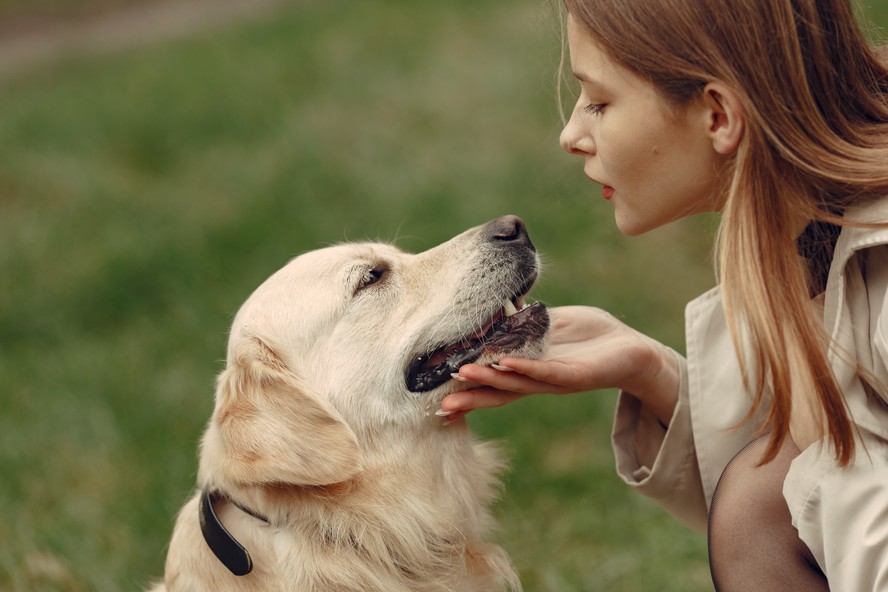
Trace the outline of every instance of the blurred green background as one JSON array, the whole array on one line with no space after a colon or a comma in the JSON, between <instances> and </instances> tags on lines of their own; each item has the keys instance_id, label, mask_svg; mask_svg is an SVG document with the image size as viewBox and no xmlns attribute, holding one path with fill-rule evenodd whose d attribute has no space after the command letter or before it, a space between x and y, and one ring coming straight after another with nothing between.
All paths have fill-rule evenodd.
<instances>
[{"instance_id":1,"label":"blurred green background","mask_svg":"<svg viewBox=\"0 0 888 592\"><path fill-rule=\"evenodd\" d=\"M559 24L547 0L386 0L302 0L255 18L174 40L111 54L61 58L0 82L0 589L19 591L134 591L160 576L175 514L194 486L197 441L212 408L213 383L225 351L226 333L234 312L254 287L295 254L342 240L381 239L411 251L424 250L474 225L508 212L523 216L547 265L534 297L549 303L603 306L630 324L683 351L683 304L712 285L711 240L716 220L697 217L631 240L615 231L611 208L583 175L579 160L563 154L556 143L561 126L554 88L560 45ZM562 397L541 396L469 416L477 433L505 441L514 461L497 514L502 527L498 540L512 556L528 592L595 591L693 591L710 589L704 538L681 527L655 505L628 490L615 476L609 438L614 392ZM46 16L77 2L1 0L0 19L35 9ZM888 23L888 0L873 0L866 10L878 23ZM96 0L83 6L108 8L115 0Z\"/></svg>"}]
</instances>

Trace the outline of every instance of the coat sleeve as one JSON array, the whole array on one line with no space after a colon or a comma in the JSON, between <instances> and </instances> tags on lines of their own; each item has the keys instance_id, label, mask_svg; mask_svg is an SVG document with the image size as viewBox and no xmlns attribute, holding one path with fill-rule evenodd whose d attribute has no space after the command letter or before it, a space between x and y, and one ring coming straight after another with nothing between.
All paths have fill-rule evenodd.
<instances>
[{"instance_id":1,"label":"coat sleeve","mask_svg":"<svg viewBox=\"0 0 888 592\"><path fill-rule=\"evenodd\" d=\"M629 393L621 392L618 401L612 437L618 475L631 487L656 501L684 525L701 532L706 530L708 512L698 467L690 416L686 359L674 352L679 359L681 371L681 384L678 401L668 428L664 427L654 415Z\"/></svg>"}]
</instances>

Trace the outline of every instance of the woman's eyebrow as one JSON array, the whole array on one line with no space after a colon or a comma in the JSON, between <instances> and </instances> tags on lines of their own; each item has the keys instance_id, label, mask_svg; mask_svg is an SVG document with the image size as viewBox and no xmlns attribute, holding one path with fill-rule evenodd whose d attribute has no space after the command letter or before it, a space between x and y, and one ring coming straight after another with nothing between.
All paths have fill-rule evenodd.
<instances>
[{"instance_id":1,"label":"woman's eyebrow","mask_svg":"<svg viewBox=\"0 0 888 592\"><path fill-rule=\"evenodd\" d=\"M575 78L581 82L591 87L593 87L597 90L602 90L606 87L602 83L596 80L591 79L589 76L582 72L577 70L572 70L572 73Z\"/></svg>"}]
</instances>

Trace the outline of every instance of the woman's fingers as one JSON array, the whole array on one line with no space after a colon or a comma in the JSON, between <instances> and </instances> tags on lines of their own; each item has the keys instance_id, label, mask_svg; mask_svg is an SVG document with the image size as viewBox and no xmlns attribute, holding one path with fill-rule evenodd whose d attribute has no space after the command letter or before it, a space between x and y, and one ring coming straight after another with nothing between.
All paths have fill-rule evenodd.
<instances>
[{"instance_id":1,"label":"woman's fingers","mask_svg":"<svg viewBox=\"0 0 888 592\"><path fill-rule=\"evenodd\" d=\"M524 366L520 364L511 365L497 364L501 369L470 364L460 368L459 375L464 380L478 383L496 390L509 391L515 394L527 394L548 393L559 394L563 392L556 385L541 381L534 376L526 375L523 371Z\"/></svg>"},{"instance_id":2,"label":"woman's fingers","mask_svg":"<svg viewBox=\"0 0 888 592\"><path fill-rule=\"evenodd\" d=\"M501 369L470 364L462 367L459 374L462 380L480 384L484 386L450 394L442 400L441 407L442 411L468 411L477 409L498 407L515 401L528 395L543 393L561 394L565 392L561 387L536 380L521 373L523 366L515 363L514 367L497 364ZM513 359L522 362L526 360Z\"/></svg>"},{"instance_id":3,"label":"woman's fingers","mask_svg":"<svg viewBox=\"0 0 888 592\"><path fill-rule=\"evenodd\" d=\"M445 412L465 412L480 409L499 407L522 398L527 395L489 388L479 388L450 394L441 401L441 409Z\"/></svg>"},{"instance_id":4,"label":"woman's fingers","mask_svg":"<svg viewBox=\"0 0 888 592\"><path fill-rule=\"evenodd\" d=\"M519 358L505 358L500 361L499 365L521 376L526 380L530 378L535 386L543 386L545 390L534 392L546 392L556 394L564 392L560 387L568 386L572 377L567 366L560 361L546 360L538 360Z\"/></svg>"}]
</instances>

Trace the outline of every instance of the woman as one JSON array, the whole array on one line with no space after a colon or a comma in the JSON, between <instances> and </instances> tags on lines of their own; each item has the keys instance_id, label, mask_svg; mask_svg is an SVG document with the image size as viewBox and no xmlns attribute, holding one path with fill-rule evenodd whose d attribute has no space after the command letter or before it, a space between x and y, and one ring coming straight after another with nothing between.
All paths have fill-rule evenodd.
<instances>
[{"instance_id":1,"label":"woman","mask_svg":"<svg viewBox=\"0 0 888 592\"><path fill-rule=\"evenodd\" d=\"M482 385L444 398L441 415L501 405L527 394L580 392L610 387L621 388L613 438L619 474L631 486L653 497L685 524L709 531L711 567L717 590L888 590L888 326L888 226L888 72L860 33L849 0L566 0L571 66L582 92L560 139L565 151L583 158L586 176L603 185L620 231L632 236L695 213L717 211L722 214L718 243L719 287L688 304L686 359L593 307L554 308L550 347L539 361L505 358L493 368L461 367L458 379Z\"/></svg>"}]
</instances>

